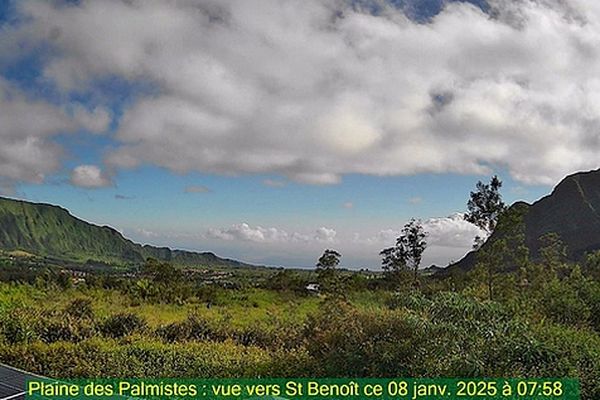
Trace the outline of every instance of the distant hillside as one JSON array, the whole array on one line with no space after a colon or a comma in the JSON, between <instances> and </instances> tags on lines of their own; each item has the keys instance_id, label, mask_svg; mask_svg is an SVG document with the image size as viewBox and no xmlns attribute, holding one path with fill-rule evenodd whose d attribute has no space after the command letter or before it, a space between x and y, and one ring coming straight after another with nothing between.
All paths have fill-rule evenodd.
<instances>
[{"instance_id":1,"label":"distant hillside","mask_svg":"<svg viewBox=\"0 0 600 400\"><path fill-rule=\"evenodd\" d=\"M106 226L101 227L88 223L73 216L65 209L57 206L9 199L0 197L0 250L22 250L42 256L51 256L66 260L85 262L89 260L120 264L139 264L149 257L187 266L230 267L251 266L234 260L220 258L209 252L198 253L137 244L125 238L114 229Z\"/></svg>"},{"instance_id":2,"label":"distant hillside","mask_svg":"<svg viewBox=\"0 0 600 400\"><path fill-rule=\"evenodd\" d=\"M588 252L600 249L600 170L576 173L565 178L555 187L551 194L530 205L523 202L515 203L512 207L525 207L525 242L530 251L530 257L535 260L539 255L539 237L546 233L551 232L558 233L568 249L568 258L573 261L578 261ZM470 252L463 259L449 267L450 270L456 268L466 270L471 269L476 261L476 252Z\"/></svg>"}]
</instances>

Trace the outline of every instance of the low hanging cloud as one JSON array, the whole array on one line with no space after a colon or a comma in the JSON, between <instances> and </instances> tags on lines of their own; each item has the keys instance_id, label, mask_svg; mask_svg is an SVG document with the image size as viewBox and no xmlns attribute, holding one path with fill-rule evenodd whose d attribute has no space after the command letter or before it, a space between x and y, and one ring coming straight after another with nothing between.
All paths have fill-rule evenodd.
<instances>
[{"instance_id":1,"label":"low hanging cloud","mask_svg":"<svg viewBox=\"0 0 600 400\"><path fill-rule=\"evenodd\" d=\"M465 220L462 213L454 213L447 217L440 217L430 218L422 221L422 226L427 235L426 239L428 246L432 246L453 247L462 249L471 248L475 236L481 236L485 233L476 226L470 223ZM397 237L401 235L401 229L396 229L389 228L380 230L377 234L363 239L359 236L354 237L356 242L362 242L370 244L385 245L393 245Z\"/></svg>"},{"instance_id":2,"label":"low hanging cloud","mask_svg":"<svg viewBox=\"0 0 600 400\"><path fill-rule=\"evenodd\" d=\"M97 188L108 187L113 185L112 181L109 175L102 171L101 168L95 165L81 165L74 168L71 174L70 183L76 186L92 189Z\"/></svg>"},{"instance_id":3,"label":"low hanging cloud","mask_svg":"<svg viewBox=\"0 0 600 400\"><path fill-rule=\"evenodd\" d=\"M475 236L484 236L484 232L476 226L470 223L465 220L462 213L455 213L447 217L426 219L423 224L423 228L428 234L427 240L430 246L438 246L465 249L471 249Z\"/></svg>"},{"instance_id":4,"label":"low hanging cloud","mask_svg":"<svg viewBox=\"0 0 600 400\"><path fill-rule=\"evenodd\" d=\"M484 232L474 225L464 220L462 213L454 213L446 217L442 217L430 218L422 221L422 226L427 235L426 239L427 245L422 265L425 266L435 263L439 265L446 265L449 260L458 260L471 250L476 236L483 236ZM354 245L371 252L374 256L380 250L394 245L397 237L401 235L401 229L386 228L381 230L375 234L367 237L363 237L359 234L355 234L353 239Z\"/></svg>"},{"instance_id":5,"label":"low hanging cloud","mask_svg":"<svg viewBox=\"0 0 600 400\"><path fill-rule=\"evenodd\" d=\"M110 77L151 84L156 90L124 110L115 137L119 144L105 156L108 165L125 168L150 163L178 172L195 171L224 174L273 173L311 184L336 184L344 174L400 175L424 173L481 174L505 166L515 179L526 184L552 184L569 172L598 167L600 116L598 71L600 67L600 5L592 1L489 1L489 14L466 2L447 2L442 12L421 24L408 18L403 11L380 1L377 16L361 2L339 0L335 2L275 0L261 2L220 0L175 2L111 0L73 3L27 1L15 3L23 22L4 29L0 56L9 58L18 44L25 49L48 45L42 76L66 93L91 90L99 79ZM31 139L10 143L25 155L18 158L36 164L34 153L43 147L52 154L39 165L24 166L14 174L18 179L39 180L38 171L55 169L59 151L50 147L38 132Z\"/></svg>"},{"instance_id":6,"label":"low hanging cloud","mask_svg":"<svg viewBox=\"0 0 600 400\"><path fill-rule=\"evenodd\" d=\"M383 229L369 236L359 233L351 234L328 227L320 227L311 232L291 232L278 227L253 226L247 223L239 223L226 228L209 228L200 240L207 240L214 244L222 244L221 248L236 252L241 246L245 249L241 254L254 254L255 261L268 263L268 258L261 258L260 253L251 253L260 249L268 254L273 251L277 251L281 260L305 260L309 266L310 260L322 252L324 248L334 248L343 255L343 264L347 267L357 267L379 268L380 262L379 252L384 248L394 245L396 239L401 233L399 228ZM477 227L464 220L462 213L455 213L445 217L428 218L422 222L424 229L427 233L427 248L424 254L422 266L434 264L445 266L452 260L458 260L471 250L475 236L484 234ZM251 243L253 247L243 247L245 243Z\"/></svg>"},{"instance_id":7,"label":"low hanging cloud","mask_svg":"<svg viewBox=\"0 0 600 400\"><path fill-rule=\"evenodd\" d=\"M254 227L246 223L235 224L228 228L209 228L206 233L207 238L229 241L244 241L262 243L334 243L337 232L334 228L321 227L315 230L313 234L308 234L297 232L290 233L283 229L272 227L267 228L259 226Z\"/></svg>"}]
</instances>

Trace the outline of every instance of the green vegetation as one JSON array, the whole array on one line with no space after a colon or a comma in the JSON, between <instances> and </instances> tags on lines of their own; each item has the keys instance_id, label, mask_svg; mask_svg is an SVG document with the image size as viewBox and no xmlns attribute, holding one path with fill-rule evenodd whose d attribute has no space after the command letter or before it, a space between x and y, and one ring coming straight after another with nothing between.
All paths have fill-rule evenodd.
<instances>
[{"instance_id":1,"label":"green vegetation","mask_svg":"<svg viewBox=\"0 0 600 400\"><path fill-rule=\"evenodd\" d=\"M489 300L487 282L475 272L450 277L420 276L418 287L412 284L412 273L407 276L408 284L391 289L387 274L374 276L336 272L338 291L319 295L309 294L303 287L317 278L316 274L298 271L274 271L268 276L256 277L255 284L229 288L183 278L182 272L165 263L150 261L138 276L114 278L96 276L74 286L57 275L39 279L33 284L0 282L0 360L31 371L56 377L120 377L355 376L390 377L394 376L441 377L447 376L534 377L567 376L582 379L584 399L597 399L600 393L600 283L580 266L560 264L551 273L541 265L528 265L524 270L497 275L494 301Z\"/></svg>"},{"instance_id":2,"label":"green vegetation","mask_svg":"<svg viewBox=\"0 0 600 400\"><path fill-rule=\"evenodd\" d=\"M0 249L11 251L24 251L46 258L56 258L58 262L76 262L82 264L106 266L106 264L127 265L140 265L149 257L182 265L198 267L252 267L239 262L220 258L211 253L198 253L139 245L125 238L113 228L96 226L74 217L66 209L46 204L37 204L0 197Z\"/></svg>"}]
</instances>

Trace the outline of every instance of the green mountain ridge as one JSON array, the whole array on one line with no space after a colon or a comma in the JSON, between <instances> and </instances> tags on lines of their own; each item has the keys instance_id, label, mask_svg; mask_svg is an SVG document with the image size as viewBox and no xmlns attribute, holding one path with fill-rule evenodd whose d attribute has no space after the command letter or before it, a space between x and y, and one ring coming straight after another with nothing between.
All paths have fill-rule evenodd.
<instances>
[{"instance_id":1,"label":"green mountain ridge","mask_svg":"<svg viewBox=\"0 0 600 400\"><path fill-rule=\"evenodd\" d=\"M210 252L194 252L139 244L127 239L115 229L107 226L98 226L82 220L70 214L68 210L55 205L36 203L0 197L0 249L7 251L22 250L41 256L49 256L65 260L81 262L94 261L118 265L139 264L150 258L171 262L176 265L206 267L243 267L252 265L233 260L221 258Z\"/></svg>"}]
</instances>

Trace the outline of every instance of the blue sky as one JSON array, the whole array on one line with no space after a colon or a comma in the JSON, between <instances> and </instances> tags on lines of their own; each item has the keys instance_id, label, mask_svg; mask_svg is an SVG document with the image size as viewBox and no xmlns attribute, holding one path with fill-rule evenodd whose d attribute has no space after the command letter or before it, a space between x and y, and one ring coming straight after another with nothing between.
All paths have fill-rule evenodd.
<instances>
[{"instance_id":1,"label":"blue sky","mask_svg":"<svg viewBox=\"0 0 600 400\"><path fill-rule=\"evenodd\" d=\"M600 8L580 1L567 10L560 4L436 0L380 2L275 1L258 3L203 0L195 2L0 2L0 189L4 195L60 205L87 221L114 226L135 241L202 251L262 264L310 267L325 247L341 250L345 267L378 267L378 250L391 244L402 225L413 216L422 219L431 236L424 263L446 264L463 256L478 231L459 217L476 182L497 173L504 182L503 193L508 204L518 200L533 201L546 194L565 174L597 167L597 127L600 115L596 100L598 23Z\"/></svg>"}]
</instances>

